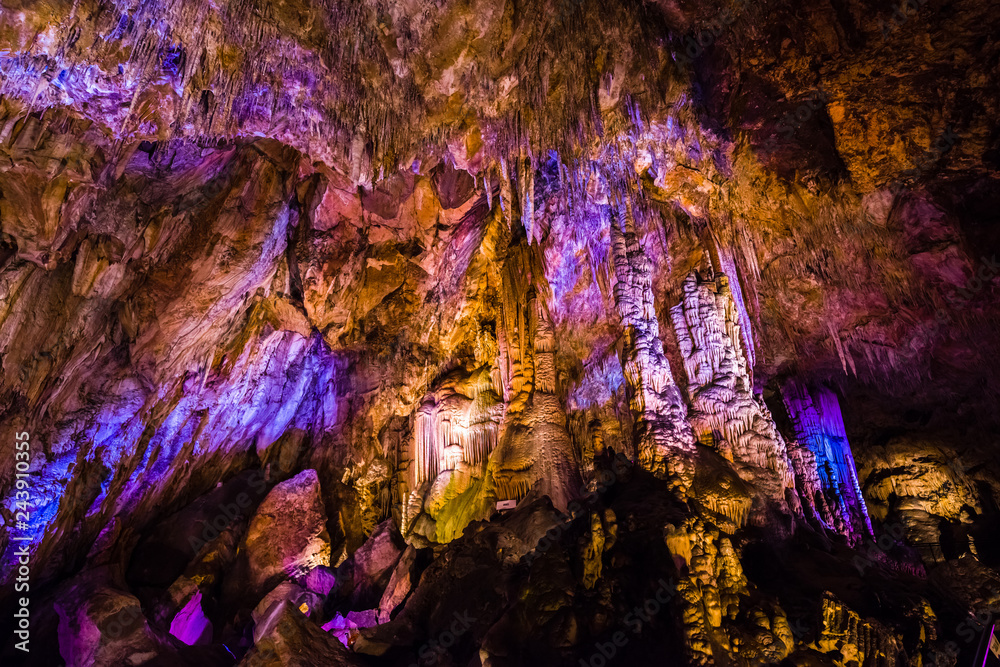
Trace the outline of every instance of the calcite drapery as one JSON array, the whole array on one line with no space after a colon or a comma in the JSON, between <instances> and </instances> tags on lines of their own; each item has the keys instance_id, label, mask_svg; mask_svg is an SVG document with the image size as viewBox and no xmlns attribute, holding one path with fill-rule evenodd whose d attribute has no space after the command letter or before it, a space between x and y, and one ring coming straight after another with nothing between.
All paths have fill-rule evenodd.
<instances>
[{"instance_id":1,"label":"calcite drapery","mask_svg":"<svg viewBox=\"0 0 1000 667\"><path fill-rule=\"evenodd\" d=\"M837 530L855 541L874 533L858 480L856 467L845 430L837 396L824 386L808 387L798 380L788 380L781 391L785 404L792 419L798 440L812 452L822 488L833 515ZM807 468L801 473L803 477L812 478ZM799 462L809 465L808 458L800 457Z\"/></svg>"},{"instance_id":2,"label":"calcite drapery","mask_svg":"<svg viewBox=\"0 0 1000 667\"><path fill-rule=\"evenodd\" d=\"M495 320L481 322L475 345L476 369L469 373L458 371L427 398L413 416L413 433L401 456L402 490L406 499L403 514L404 533L416 528L425 536L444 542L461 533L470 520L489 517L497 500L522 500L532 489L549 497L562 510L579 490L579 468L568 433L566 413L558 392L555 333L546 304L547 291L539 248L522 237L512 242L512 226L517 219L508 208L495 217L484 242L491 259L487 274L500 298L497 304L484 305L484 313L495 313ZM434 522L434 528L418 521L422 511Z\"/></svg>"},{"instance_id":3,"label":"calcite drapery","mask_svg":"<svg viewBox=\"0 0 1000 667\"><path fill-rule=\"evenodd\" d=\"M865 436L855 472L840 424L786 443L805 513L856 539L866 531L860 485L879 502L877 518L902 517L935 576L947 581L945 559L997 564L994 421L996 287L997 43L996 11L986 2L926 3L890 17L869 2L739 3L569 1L536 6L500 0L77 3L0 1L0 437L31 432L31 519L20 522L9 448L0 449L1 545L11 566L12 534L31 546L34 637L53 638L41 615L56 615L67 663L172 661L166 625L201 659L215 649L229 665L256 640L247 662L355 662L315 625L392 661L442 636L439 609L455 602L487 610L445 662L510 667L549 642L558 661L572 663L639 587L634 577L674 564L656 545L659 528L697 517L696 538L669 537L683 599L627 647L675 654L678 615L694 661L779 662L799 642L771 594L793 602L804 578L858 590L843 549L799 521L777 434L749 379L778 386L793 368L810 384L844 372L850 415ZM270 534L259 520L238 555L246 521L234 519L198 553L147 561L162 517L249 469L267 471L268 486L314 468L322 482L294 527L327 528L344 561L329 584L307 594L289 582L236 610L215 591L251 588ZM541 493L563 506L577 474L600 475L604 447L620 449L689 494L685 504L643 469L591 499L580 523L554 516ZM815 626L813 647L835 660L905 659L843 606L830 606L830 623ZM904 544L877 555L864 583L915 661L933 659L920 626L899 617L892 588L877 583ZM918 433L932 423L957 450L980 449L975 471L926 456L929 441L917 441L921 462L896 465L910 451L876 445L899 426ZM150 565L165 581L101 581L100 565ZM706 259L732 279L731 304L720 284L683 284ZM401 559L390 524L357 549L381 518L398 511L412 544ZM824 422L834 411L813 390L811 407L789 406L794 422ZM866 384L887 385L871 402L894 404L872 420L858 395ZM116 608L140 628L109 643L109 612ZM773 579L766 570L805 544L810 553ZM310 544L289 557L292 574L318 560ZM712 53L677 67L702 37L715 36ZM531 509L484 522L501 498ZM672 317L682 349L675 351L665 315L680 297L683 317ZM608 505L623 506L618 542L609 538ZM382 647L357 638L364 626L382 626ZM250 551L256 564L249 578L230 566ZM606 195L601 173L612 173L624 200ZM717 451L691 444L718 430ZM275 602L307 603L309 619ZM422 558L438 563L420 586ZM986 582L981 569L969 568L964 580Z\"/></svg>"}]
</instances>

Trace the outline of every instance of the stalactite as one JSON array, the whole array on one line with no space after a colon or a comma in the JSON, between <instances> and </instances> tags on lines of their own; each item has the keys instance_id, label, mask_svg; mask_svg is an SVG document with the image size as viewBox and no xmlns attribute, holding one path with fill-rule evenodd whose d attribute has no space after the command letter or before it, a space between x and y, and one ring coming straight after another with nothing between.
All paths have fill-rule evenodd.
<instances>
[{"instance_id":1,"label":"stalactite","mask_svg":"<svg viewBox=\"0 0 1000 667\"><path fill-rule=\"evenodd\" d=\"M508 230L513 230L515 219L514 204L514 193L506 160L502 156L500 159L500 205L504 220Z\"/></svg>"},{"instance_id":2,"label":"stalactite","mask_svg":"<svg viewBox=\"0 0 1000 667\"><path fill-rule=\"evenodd\" d=\"M534 167L529 157L522 150L522 155L519 161L519 169L518 184L522 191L521 220L526 232L527 240L529 244L533 243L536 224L534 206Z\"/></svg>"},{"instance_id":3,"label":"stalactite","mask_svg":"<svg viewBox=\"0 0 1000 667\"><path fill-rule=\"evenodd\" d=\"M783 398L793 422L798 440L814 454L823 492L832 500L833 523L852 540L858 540L864 535L873 535L871 523L858 480L856 468L845 430L838 400L835 394L825 387L808 388L796 380L789 380L782 389ZM809 475L808 471L796 471L796 475Z\"/></svg>"},{"instance_id":4,"label":"stalactite","mask_svg":"<svg viewBox=\"0 0 1000 667\"><path fill-rule=\"evenodd\" d=\"M437 475L437 466L439 458L438 431L432 404L425 403L417 412L414 419L413 432L414 445L413 452L413 474L410 487L416 489L423 483L434 479Z\"/></svg>"},{"instance_id":5,"label":"stalactite","mask_svg":"<svg viewBox=\"0 0 1000 667\"><path fill-rule=\"evenodd\" d=\"M536 283L544 279L542 258L537 247L522 243L509 249L501 274L501 316L498 340L501 350L501 357L507 362L503 365L505 390L505 401L511 409L519 410L522 406L517 397L526 398L532 391L534 384L534 351L533 347L534 331L531 325L535 306Z\"/></svg>"}]
</instances>

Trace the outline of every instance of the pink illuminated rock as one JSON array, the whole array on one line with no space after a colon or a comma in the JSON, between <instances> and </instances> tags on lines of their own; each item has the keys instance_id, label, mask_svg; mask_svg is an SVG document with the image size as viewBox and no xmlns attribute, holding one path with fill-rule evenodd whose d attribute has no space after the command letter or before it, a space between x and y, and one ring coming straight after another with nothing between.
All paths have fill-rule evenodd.
<instances>
[{"instance_id":1,"label":"pink illuminated rock","mask_svg":"<svg viewBox=\"0 0 1000 667\"><path fill-rule=\"evenodd\" d=\"M335 570L326 566L320 565L310 570L304 577L300 578L300 583L304 588L321 596L326 596L333 589L337 582Z\"/></svg>"},{"instance_id":2,"label":"pink illuminated rock","mask_svg":"<svg viewBox=\"0 0 1000 667\"><path fill-rule=\"evenodd\" d=\"M61 594L54 605L58 616L58 638L59 652L68 667L118 667L122 665L138 665L156 658L176 655L176 650L168 639L149 626L137 599L128 593L108 585L100 573L91 571L83 574Z\"/></svg>"},{"instance_id":3,"label":"pink illuminated rock","mask_svg":"<svg viewBox=\"0 0 1000 667\"><path fill-rule=\"evenodd\" d=\"M507 0L142 0L0 0L0 610L30 594L32 663L129 666L330 665L473 667L817 664L874 667L970 662L980 630L967 623L1000 610L995 571L1000 565L1000 263L1000 13L995 0L884 3L843 1ZM0 666L23 658L4 641Z\"/></svg>"},{"instance_id":4,"label":"pink illuminated rock","mask_svg":"<svg viewBox=\"0 0 1000 667\"><path fill-rule=\"evenodd\" d=\"M351 646L358 633L358 629L375 627L379 622L377 610L367 610L365 611L355 611L347 612L345 616L337 612L332 619L323 625L322 629L338 639L345 646Z\"/></svg>"},{"instance_id":5,"label":"pink illuminated rock","mask_svg":"<svg viewBox=\"0 0 1000 667\"><path fill-rule=\"evenodd\" d=\"M384 622L388 621L393 611L404 602L415 585L419 574L417 567L417 550L411 545L406 548L395 567L378 606L378 622Z\"/></svg>"},{"instance_id":6,"label":"pink illuminated rock","mask_svg":"<svg viewBox=\"0 0 1000 667\"><path fill-rule=\"evenodd\" d=\"M202 608L202 595L199 590L173 618L170 625L170 634L188 645L208 643L212 640L212 624L206 617Z\"/></svg>"}]
</instances>

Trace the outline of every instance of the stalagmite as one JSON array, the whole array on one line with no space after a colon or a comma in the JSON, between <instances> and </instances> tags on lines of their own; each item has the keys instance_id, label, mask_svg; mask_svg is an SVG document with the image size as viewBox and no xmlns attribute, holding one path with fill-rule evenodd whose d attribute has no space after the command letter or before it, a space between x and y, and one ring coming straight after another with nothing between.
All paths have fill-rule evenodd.
<instances>
[{"instance_id":1,"label":"stalagmite","mask_svg":"<svg viewBox=\"0 0 1000 667\"><path fill-rule=\"evenodd\" d=\"M893 667L905 660L906 654L899 638L890 630L877 623L862 618L830 593L826 593L823 598L820 618L821 626L815 645L822 653L837 651L843 658L843 664L855 664L876 667Z\"/></svg>"},{"instance_id":2,"label":"stalagmite","mask_svg":"<svg viewBox=\"0 0 1000 667\"><path fill-rule=\"evenodd\" d=\"M747 337L742 334L739 312L730 287L730 278L720 274L713 279L703 281L694 272L684 280L682 301L671 310L671 317L684 362L690 399L689 419L699 440L711 442L724 456L745 464L774 471L784 487L793 485L785 442L762 399L754 395L750 371L744 351Z\"/></svg>"},{"instance_id":3,"label":"stalagmite","mask_svg":"<svg viewBox=\"0 0 1000 667\"><path fill-rule=\"evenodd\" d=\"M624 365L632 412L635 416L639 462L644 468L670 477L683 493L690 487L693 473L690 458L695 446L694 435L687 421L687 411L663 351L653 299L651 267L640 246L624 203L610 222L615 284L614 296L624 331Z\"/></svg>"},{"instance_id":4,"label":"stalagmite","mask_svg":"<svg viewBox=\"0 0 1000 667\"><path fill-rule=\"evenodd\" d=\"M554 329L543 303L526 281L534 269L526 252L531 252L526 244L521 244L518 251L511 254L505 273L513 283L514 292L505 306L505 312L513 311L521 324L511 335L510 347L522 350L524 361L509 378L510 400L501 427L501 443L491 456L490 465L498 499L521 499L532 489L550 497L557 508L564 509L577 492L579 478L568 432L565 410L557 394ZM511 267L523 269L514 272Z\"/></svg>"},{"instance_id":5,"label":"stalagmite","mask_svg":"<svg viewBox=\"0 0 1000 667\"><path fill-rule=\"evenodd\" d=\"M1000 608L1000 411L1000 268L998 264L1000 12L982 0L877 8L874 3L425 0L110 0L0 0L0 607L18 627L0 650L0 665L15 664L30 633L30 664L399 667L622 667L667 665L889 667L972 664Z\"/></svg>"}]
</instances>

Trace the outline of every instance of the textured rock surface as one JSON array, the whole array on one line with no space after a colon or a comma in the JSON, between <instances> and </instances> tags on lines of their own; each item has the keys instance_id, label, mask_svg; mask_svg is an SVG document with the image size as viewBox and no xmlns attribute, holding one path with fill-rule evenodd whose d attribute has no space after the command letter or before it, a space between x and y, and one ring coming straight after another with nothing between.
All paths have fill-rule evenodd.
<instances>
[{"instance_id":1,"label":"textured rock surface","mask_svg":"<svg viewBox=\"0 0 1000 667\"><path fill-rule=\"evenodd\" d=\"M167 639L149 627L138 600L127 592L116 588L110 582L94 577L77 580L65 588L54 608L59 618L59 653L67 665L79 666L90 665L136 665L145 663L157 657L177 657L177 651Z\"/></svg>"},{"instance_id":2,"label":"textured rock surface","mask_svg":"<svg viewBox=\"0 0 1000 667\"><path fill-rule=\"evenodd\" d=\"M635 417L638 461L645 469L671 477L683 492L691 486L693 474L691 463L688 459L694 447L694 436L687 420L687 408L683 402L663 350L653 300L651 264L639 245L626 208L618 211L618 219L610 222L615 274L615 301L621 315L625 336L623 368L630 393L630 406Z\"/></svg>"},{"instance_id":3,"label":"textured rock surface","mask_svg":"<svg viewBox=\"0 0 1000 667\"><path fill-rule=\"evenodd\" d=\"M304 667L319 664L343 667L362 664L335 638L326 634L287 601L283 601L268 617L253 648L239 664L245 667L264 667L287 665Z\"/></svg>"},{"instance_id":4,"label":"textured rock surface","mask_svg":"<svg viewBox=\"0 0 1000 667\"><path fill-rule=\"evenodd\" d=\"M889 7L866 0L735 2L553 0L534 4L501 0L74 3L0 1L0 535L3 623L10 625L22 546L30 555L34 658L38 664L164 662L203 664L357 664L409 665L421 659L456 665L653 664L669 654L696 664L947 664L972 660L967 613L1000 614L999 428L1000 144L1000 25L995 6L974 0ZM125 609L136 625L110 639L107 619ZM0 662L22 657L6 644Z\"/></svg>"},{"instance_id":5,"label":"textured rock surface","mask_svg":"<svg viewBox=\"0 0 1000 667\"><path fill-rule=\"evenodd\" d=\"M317 566L329 565L330 553L329 537L326 531L326 517L321 498L318 478L315 470L305 470L297 476L279 484L269 492L252 519L241 546L248 562L249 585L258 590L279 577L293 577L307 572Z\"/></svg>"},{"instance_id":6,"label":"textured rock surface","mask_svg":"<svg viewBox=\"0 0 1000 667\"><path fill-rule=\"evenodd\" d=\"M360 605L360 608L368 609L377 604L383 590L389 582L404 551L404 545L396 527L391 519L379 525L365 543L345 562L336 570L337 586L336 595L349 598L352 605Z\"/></svg>"},{"instance_id":7,"label":"textured rock surface","mask_svg":"<svg viewBox=\"0 0 1000 667\"><path fill-rule=\"evenodd\" d=\"M753 394L753 386L746 354L746 341L753 338L742 333L737 305L729 286L729 278L723 275L711 282L703 283L693 273L683 284L684 298L672 311L672 318L675 323L679 348L684 358L689 385L688 390L692 407L688 416L700 440L709 440L727 459L774 471L783 482L789 478L788 457L785 443L763 401Z\"/></svg>"},{"instance_id":8,"label":"textured rock surface","mask_svg":"<svg viewBox=\"0 0 1000 667\"><path fill-rule=\"evenodd\" d=\"M418 558L417 550L412 546L408 546L396 564L378 606L378 622L383 623L389 621L393 613L407 598L419 579Z\"/></svg>"},{"instance_id":9,"label":"textured rock surface","mask_svg":"<svg viewBox=\"0 0 1000 667\"><path fill-rule=\"evenodd\" d=\"M837 531L856 539L873 533L871 523L859 483L857 470L847 437L837 396L826 387L818 387L811 390L793 381L785 387L783 394L798 439L812 454L811 460L803 456L798 459L803 468L798 475L812 487L813 461L826 499L827 506L831 508Z\"/></svg>"}]
</instances>

